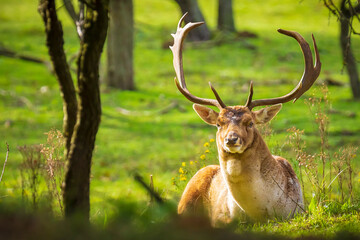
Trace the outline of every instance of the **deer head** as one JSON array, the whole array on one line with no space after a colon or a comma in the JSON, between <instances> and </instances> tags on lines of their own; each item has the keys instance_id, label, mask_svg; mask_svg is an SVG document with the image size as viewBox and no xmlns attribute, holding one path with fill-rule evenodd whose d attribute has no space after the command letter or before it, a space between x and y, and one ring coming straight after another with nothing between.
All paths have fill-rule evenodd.
<instances>
[{"instance_id":1,"label":"deer head","mask_svg":"<svg viewBox=\"0 0 360 240\"><path fill-rule=\"evenodd\" d=\"M268 99L252 100L253 92L253 82L250 83L250 89L248 98L244 106L226 106L213 86L209 83L210 87L214 94L216 99L207 99L194 96L187 88L184 75L182 59L182 48L183 42L188 32L200 25L204 22L188 23L183 27L181 27L182 22L186 14L185 14L179 21L176 33L171 35L174 37L174 44L170 48L173 54L173 63L176 74L175 83L179 91L188 99L194 103L193 108L203 121L218 128L217 135L217 145L227 152L232 153L242 153L252 144L256 130L255 125L265 123L271 120L280 110L282 106L281 104L292 100L295 102L299 97L311 87L320 74L321 66L318 49L313 34L312 37L315 54L315 66L313 63L313 57L309 45L300 34L296 32L279 29L279 33L295 38L298 42L301 48L304 57L305 67L303 75L297 86L289 93L281 97ZM215 106L221 111L217 112L203 105ZM271 105L271 106L255 111L251 110L255 107Z\"/></svg>"}]
</instances>

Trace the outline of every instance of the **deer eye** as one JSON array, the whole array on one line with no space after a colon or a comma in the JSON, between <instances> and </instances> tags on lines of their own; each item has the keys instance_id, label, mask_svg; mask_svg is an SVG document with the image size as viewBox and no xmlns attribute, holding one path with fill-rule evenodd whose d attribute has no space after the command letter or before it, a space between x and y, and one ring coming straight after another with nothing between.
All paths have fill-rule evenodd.
<instances>
[{"instance_id":1,"label":"deer eye","mask_svg":"<svg viewBox=\"0 0 360 240\"><path fill-rule=\"evenodd\" d=\"M219 123L216 123L216 127L219 128L221 127Z\"/></svg>"},{"instance_id":2,"label":"deer eye","mask_svg":"<svg viewBox=\"0 0 360 240\"><path fill-rule=\"evenodd\" d=\"M251 128L253 127L253 123L252 120L249 124L248 122L248 127Z\"/></svg>"}]
</instances>

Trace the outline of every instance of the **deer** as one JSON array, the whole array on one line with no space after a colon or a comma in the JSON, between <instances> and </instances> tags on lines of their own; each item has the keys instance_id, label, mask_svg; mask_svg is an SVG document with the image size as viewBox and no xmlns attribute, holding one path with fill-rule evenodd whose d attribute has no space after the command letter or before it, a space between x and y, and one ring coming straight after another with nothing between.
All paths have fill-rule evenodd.
<instances>
[{"instance_id":1,"label":"deer","mask_svg":"<svg viewBox=\"0 0 360 240\"><path fill-rule=\"evenodd\" d=\"M209 85L216 99L207 99L193 95L188 89L185 81L182 57L183 43L187 34L196 27L200 26L203 22L188 23L181 28L185 14L180 20L175 34L171 34L175 40L170 48L173 54L173 64L176 75L175 83L180 93L193 103L193 108L197 114L205 123L217 127L216 137L219 165L209 165L197 171L187 184L178 205L178 214L196 214L204 211L208 216L212 225L217 226L230 223L244 217L250 221L261 222L271 219L291 219L295 214L304 212L303 196L299 181L291 165L285 158L272 155L269 149L256 126L267 123L275 117L282 107L282 103L292 101L294 102L310 88L319 76L321 69L321 65L319 53L313 33L312 38L315 55L315 66L313 62L313 56L308 43L298 32L278 29L280 33L296 39L302 51L305 64L304 73L299 83L291 92L281 97L253 100L253 82L250 81L249 94L245 105L227 106L221 99L218 93L209 81ZM252 110L260 106L267 106L259 110ZM206 106L217 107L219 111L214 110Z\"/></svg>"}]
</instances>

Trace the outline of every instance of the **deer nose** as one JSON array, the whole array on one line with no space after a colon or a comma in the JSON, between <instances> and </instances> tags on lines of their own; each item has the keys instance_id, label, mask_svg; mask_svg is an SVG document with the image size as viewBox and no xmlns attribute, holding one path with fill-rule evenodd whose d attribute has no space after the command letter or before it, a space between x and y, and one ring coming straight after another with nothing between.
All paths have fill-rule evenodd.
<instances>
[{"instance_id":1,"label":"deer nose","mask_svg":"<svg viewBox=\"0 0 360 240\"><path fill-rule=\"evenodd\" d=\"M237 142L238 138L239 137L234 137L230 138L225 138L225 143L228 144L235 144Z\"/></svg>"},{"instance_id":2,"label":"deer nose","mask_svg":"<svg viewBox=\"0 0 360 240\"><path fill-rule=\"evenodd\" d=\"M239 137L236 133L232 132L231 131L229 135L228 133L228 135L225 139L225 144L230 145L236 144L237 140L238 142Z\"/></svg>"}]
</instances>

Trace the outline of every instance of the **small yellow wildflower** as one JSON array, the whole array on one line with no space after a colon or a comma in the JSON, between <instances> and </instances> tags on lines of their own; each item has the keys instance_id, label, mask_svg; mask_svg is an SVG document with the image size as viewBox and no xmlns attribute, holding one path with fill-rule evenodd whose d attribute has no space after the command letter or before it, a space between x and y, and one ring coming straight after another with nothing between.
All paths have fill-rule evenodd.
<instances>
[{"instance_id":1,"label":"small yellow wildflower","mask_svg":"<svg viewBox=\"0 0 360 240\"><path fill-rule=\"evenodd\" d=\"M190 165L193 165L194 163L194 161L190 161Z\"/></svg>"},{"instance_id":2,"label":"small yellow wildflower","mask_svg":"<svg viewBox=\"0 0 360 240\"><path fill-rule=\"evenodd\" d=\"M211 143L215 141L212 137L209 141L211 142Z\"/></svg>"},{"instance_id":3,"label":"small yellow wildflower","mask_svg":"<svg viewBox=\"0 0 360 240\"><path fill-rule=\"evenodd\" d=\"M186 176L181 174L180 177L180 181L186 181Z\"/></svg>"},{"instance_id":4,"label":"small yellow wildflower","mask_svg":"<svg viewBox=\"0 0 360 240\"><path fill-rule=\"evenodd\" d=\"M209 147L209 142L205 142L207 143L204 143L204 147Z\"/></svg>"},{"instance_id":5,"label":"small yellow wildflower","mask_svg":"<svg viewBox=\"0 0 360 240\"><path fill-rule=\"evenodd\" d=\"M205 150L205 153L209 153L210 152L207 148L207 150Z\"/></svg>"},{"instance_id":6,"label":"small yellow wildflower","mask_svg":"<svg viewBox=\"0 0 360 240\"><path fill-rule=\"evenodd\" d=\"M182 166L185 167L186 166L186 162L182 162Z\"/></svg>"},{"instance_id":7,"label":"small yellow wildflower","mask_svg":"<svg viewBox=\"0 0 360 240\"><path fill-rule=\"evenodd\" d=\"M200 157L200 159L204 160L206 157L203 153Z\"/></svg>"},{"instance_id":8,"label":"small yellow wildflower","mask_svg":"<svg viewBox=\"0 0 360 240\"><path fill-rule=\"evenodd\" d=\"M183 174L184 172L184 170L180 167L179 169L179 173Z\"/></svg>"}]
</instances>

